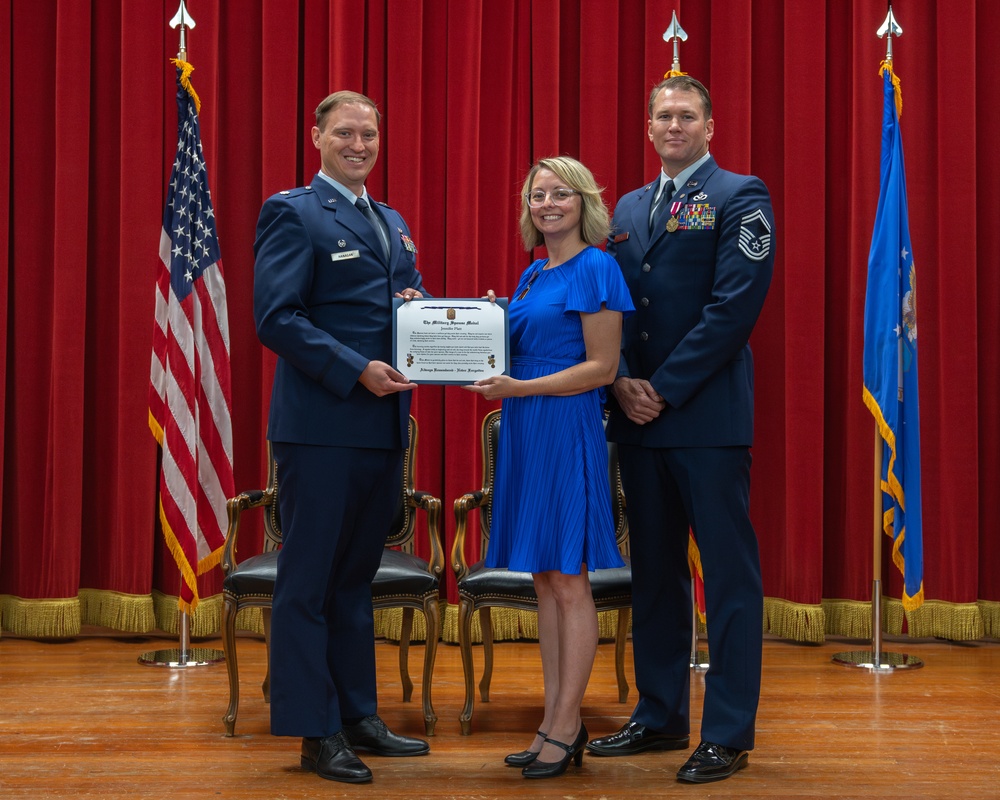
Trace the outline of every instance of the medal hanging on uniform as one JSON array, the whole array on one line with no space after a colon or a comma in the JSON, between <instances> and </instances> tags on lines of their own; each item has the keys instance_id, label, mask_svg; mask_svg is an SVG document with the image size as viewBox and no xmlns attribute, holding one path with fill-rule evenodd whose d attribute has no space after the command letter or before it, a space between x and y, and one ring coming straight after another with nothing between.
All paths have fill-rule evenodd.
<instances>
[{"instance_id":1,"label":"medal hanging on uniform","mask_svg":"<svg viewBox=\"0 0 1000 800\"><path fill-rule=\"evenodd\" d=\"M669 213L671 214L666 224L666 230L669 232L673 232L677 230L679 226L678 215L683 203L679 201L675 201L671 205Z\"/></svg>"}]
</instances>

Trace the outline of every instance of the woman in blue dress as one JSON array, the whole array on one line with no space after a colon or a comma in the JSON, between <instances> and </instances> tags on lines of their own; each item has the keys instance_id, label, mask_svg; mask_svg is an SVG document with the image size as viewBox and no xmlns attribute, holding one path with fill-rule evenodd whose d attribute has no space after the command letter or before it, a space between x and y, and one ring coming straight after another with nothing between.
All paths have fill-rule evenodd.
<instances>
[{"instance_id":1,"label":"woman in blue dress","mask_svg":"<svg viewBox=\"0 0 1000 800\"><path fill-rule=\"evenodd\" d=\"M610 229L609 213L591 172L575 158L559 157L539 160L528 173L522 193L521 232L527 251L544 244L548 257L536 261L522 274L509 306L511 374L484 379L467 388L492 400L503 399L487 566L532 572L538 603L538 626L545 695L544 718L529 749L506 757L509 765L520 766L525 777L551 777L563 773L571 759L579 766L588 735L579 713L598 642L598 623L587 570L616 567L624 563L617 548L611 512L603 418L604 387L614 381L618 368L623 315L635 310L617 262L595 246L606 239Z\"/></svg>"}]
</instances>

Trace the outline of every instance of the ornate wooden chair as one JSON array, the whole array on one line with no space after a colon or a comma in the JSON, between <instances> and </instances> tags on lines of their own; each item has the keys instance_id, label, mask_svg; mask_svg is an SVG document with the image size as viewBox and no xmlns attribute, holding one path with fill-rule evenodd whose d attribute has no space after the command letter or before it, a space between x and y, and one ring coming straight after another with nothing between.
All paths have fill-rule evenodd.
<instances>
[{"instance_id":1,"label":"ornate wooden chair","mask_svg":"<svg viewBox=\"0 0 1000 800\"><path fill-rule=\"evenodd\" d=\"M485 558L489 542L492 506L492 495L499 438L500 410L487 413L482 424L483 489L465 494L454 502L456 535L451 554L452 567L456 575L459 598L458 636L465 682L465 704L460 716L461 730L464 735L470 734L474 700L474 669L472 657L472 624L474 612L478 611L483 643L484 669L479 686L482 702L488 702L493 666L493 631L490 609L496 607L525 610L538 610L531 573L512 571L502 568L485 568L482 560L470 566L465 558L465 541L468 534L468 513L478 507L481 538L481 556ZM596 570L589 575L597 611L618 610L615 638L615 663L620 703L626 701L629 689L625 675L624 654L631 613L631 566L626 554L626 567ZM608 443L608 465L612 504L617 539L620 549L627 551L628 526L625 511L625 500L618 468L617 449L615 443Z\"/></svg>"},{"instance_id":2,"label":"ornate wooden chair","mask_svg":"<svg viewBox=\"0 0 1000 800\"><path fill-rule=\"evenodd\" d=\"M399 645L399 664L404 703L410 700L413 687L408 668L408 655L414 609L422 610L426 621L426 642L423 667L422 700L426 735L433 735L437 717L433 709L431 695L432 675L440 632L439 586L444 566L444 553L440 529L441 500L427 493L415 490L413 484L413 467L418 435L416 420L410 416L410 446L405 453L400 503L393 525L388 532L380 566L372 586L373 604L376 609L402 608L402 626ZM270 615L281 535L277 498L279 489L276 465L268 445L268 480L266 489L243 492L227 502L229 525L222 557L223 584L222 636L228 671L230 695L229 705L223 719L228 737L234 734L239 701L239 681L235 631L236 615L243 608L261 607L266 643L270 643ZM265 537L263 552L236 564L236 548L242 512L252 508L264 508ZM412 546L417 508L426 512L430 554L428 562L398 548ZM270 700L269 671L261 684L265 702Z\"/></svg>"}]
</instances>

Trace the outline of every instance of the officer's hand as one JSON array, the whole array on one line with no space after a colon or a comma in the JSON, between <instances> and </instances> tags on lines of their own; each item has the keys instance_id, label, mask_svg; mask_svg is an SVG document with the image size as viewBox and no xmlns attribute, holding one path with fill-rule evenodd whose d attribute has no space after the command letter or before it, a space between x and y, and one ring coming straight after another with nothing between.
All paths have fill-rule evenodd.
<instances>
[{"instance_id":1,"label":"officer's hand","mask_svg":"<svg viewBox=\"0 0 1000 800\"><path fill-rule=\"evenodd\" d=\"M640 426L657 418L666 407L666 403L649 382L643 379L620 377L614 383L612 388L619 405L629 419Z\"/></svg>"},{"instance_id":2,"label":"officer's hand","mask_svg":"<svg viewBox=\"0 0 1000 800\"><path fill-rule=\"evenodd\" d=\"M398 392L411 390L415 388L415 384L410 383L408 379L390 365L380 361L372 360L367 366L359 378L359 382L375 395L379 397Z\"/></svg>"},{"instance_id":3,"label":"officer's hand","mask_svg":"<svg viewBox=\"0 0 1000 800\"><path fill-rule=\"evenodd\" d=\"M477 381L473 384L462 386L467 390L481 395L488 400L495 400L518 396L522 382L505 375L498 375Z\"/></svg>"}]
</instances>

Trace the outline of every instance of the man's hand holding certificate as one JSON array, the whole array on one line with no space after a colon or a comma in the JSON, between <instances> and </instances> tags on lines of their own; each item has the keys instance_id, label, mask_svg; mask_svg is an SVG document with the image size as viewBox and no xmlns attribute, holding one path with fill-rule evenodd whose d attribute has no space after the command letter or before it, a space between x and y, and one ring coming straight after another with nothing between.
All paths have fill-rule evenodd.
<instances>
[{"instance_id":1,"label":"man's hand holding certificate","mask_svg":"<svg viewBox=\"0 0 1000 800\"><path fill-rule=\"evenodd\" d=\"M466 385L485 378L509 373L509 342L506 298L488 299L457 299L439 298L413 299L407 302L397 298L394 302L393 329L394 368L415 383Z\"/></svg>"}]
</instances>

